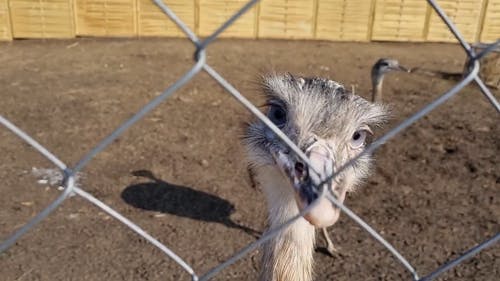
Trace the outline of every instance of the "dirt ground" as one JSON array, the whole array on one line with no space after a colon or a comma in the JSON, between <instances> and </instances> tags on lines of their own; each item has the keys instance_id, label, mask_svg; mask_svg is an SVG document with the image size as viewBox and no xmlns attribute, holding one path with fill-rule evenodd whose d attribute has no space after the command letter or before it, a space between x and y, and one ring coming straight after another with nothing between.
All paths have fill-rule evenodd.
<instances>
[{"instance_id":1,"label":"dirt ground","mask_svg":"<svg viewBox=\"0 0 500 281\"><path fill-rule=\"evenodd\" d=\"M247 230L265 230L266 209L262 192L251 187L244 164L243 150L239 140L250 114L206 74L201 73L102 152L83 171L81 187L132 220L181 256L200 274L221 263L255 239ZM500 117L475 87L469 86L457 96L390 141L376 153L376 169L361 190L347 197L346 204L383 235L425 276L439 265L500 231ZM172 83L191 67L194 48L184 39L78 39L66 41L18 41L0 44L0 114L8 118L69 164L74 164L113 129ZM191 280L179 266L130 230L81 198L72 197L8 251L0 255L0 280ZM394 57L407 66L447 71L460 71L465 57L458 46L446 44L338 43L327 42L217 40L208 50L208 62L256 105L262 102L256 82L260 73L276 70L306 75L326 76L354 87L358 94L369 97L369 68L379 57ZM31 168L54 168L50 163L4 128L0 128L0 239L4 239L58 196L58 188L38 183ZM390 254L355 223L343 215L339 223L329 230L341 252L334 257L327 256L321 248L325 243L320 239L315 257L316 280L411 280L410 276ZM394 116L388 127L392 127L453 86L454 82L409 74L400 73L388 75L385 85L385 99L392 105ZM441 280L497 280L500 275L500 245L495 245L444 275ZM213 280L257 280L258 253L253 253L223 271Z\"/></svg>"}]
</instances>

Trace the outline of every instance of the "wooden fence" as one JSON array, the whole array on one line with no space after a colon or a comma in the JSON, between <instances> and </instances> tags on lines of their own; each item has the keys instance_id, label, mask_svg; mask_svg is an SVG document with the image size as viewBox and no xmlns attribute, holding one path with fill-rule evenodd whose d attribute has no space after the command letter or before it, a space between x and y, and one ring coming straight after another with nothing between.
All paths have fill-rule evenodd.
<instances>
[{"instance_id":1,"label":"wooden fence","mask_svg":"<svg viewBox=\"0 0 500 281\"><path fill-rule=\"evenodd\" d=\"M444 42L454 41L451 34L425 0L263 0L221 35L227 37L256 38L316 39L323 40L354 41L393 41ZM0 0L0 40L11 40L17 38L72 38L78 36L132 37L156 36L177 37L182 35L176 26L149 0ZM440 4L458 27L468 41L475 42L492 42L500 37L500 0L438 0ZM164 0L183 21L201 36L208 35L248 0Z\"/></svg>"}]
</instances>

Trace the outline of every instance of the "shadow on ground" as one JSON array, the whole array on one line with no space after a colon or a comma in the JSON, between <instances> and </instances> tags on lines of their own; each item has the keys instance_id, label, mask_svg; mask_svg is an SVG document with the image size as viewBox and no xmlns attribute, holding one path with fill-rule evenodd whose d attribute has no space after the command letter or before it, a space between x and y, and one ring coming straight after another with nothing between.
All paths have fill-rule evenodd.
<instances>
[{"instance_id":1,"label":"shadow on ground","mask_svg":"<svg viewBox=\"0 0 500 281\"><path fill-rule=\"evenodd\" d=\"M233 222L230 217L235 209L233 204L226 200L211 194L188 187L169 183L155 177L153 173L147 170L132 171L132 175L148 179L149 181L137 184L131 185L125 188L121 195L122 199L127 203L137 208L180 216L202 221L220 223L232 228L240 229L257 238L261 235L261 233L245 226Z\"/></svg>"}]
</instances>

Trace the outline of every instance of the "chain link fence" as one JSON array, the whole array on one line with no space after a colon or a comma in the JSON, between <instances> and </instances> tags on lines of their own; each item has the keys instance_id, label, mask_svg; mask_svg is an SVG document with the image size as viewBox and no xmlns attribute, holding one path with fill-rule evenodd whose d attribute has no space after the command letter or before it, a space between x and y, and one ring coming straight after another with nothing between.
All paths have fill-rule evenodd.
<instances>
[{"instance_id":1,"label":"chain link fence","mask_svg":"<svg viewBox=\"0 0 500 281\"><path fill-rule=\"evenodd\" d=\"M43 220L71 195L77 195L98 207L124 224L152 244L177 263L192 276L192 280L210 280L224 269L245 256L279 233L283 229L293 223L313 207L314 203L293 218L276 229L272 229L256 241L250 244L224 262L204 273L198 273L184 260L166 246L128 219L76 185L76 175L98 154L122 134L126 130L165 100L181 87L186 84L201 71L205 71L246 108L264 123L306 163L310 163L308 159L299 148L280 131L275 125L222 76L206 62L206 52L210 44L242 15L256 4L259 0L252 0L245 5L208 37L203 40L199 39L172 11L162 0L153 0L160 9L180 28L196 47L194 55L194 64L183 76L129 119L122 123L117 129L81 158L74 167L69 167L39 143L8 120L0 115L0 123L30 145L60 169L64 176L63 184L64 189L60 195L42 211L0 244L0 253L6 251L22 236ZM475 83L494 108L500 114L500 104L479 76L480 59L500 45L500 40L484 48L478 53L466 42L457 28L450 20L435 0L427 0L449 29L462 47L468 59L463 77L457 84L407 119L396 126L369 146L359 155L341 168L322 183L316 186L316 190L321 190L321 186L332 179L343 170L363 155L372 153L384 143L448 100L470 83ZM413 280L426 281L432 280L488 247L500 241L500 232L485 241L463 253L461 256L442 265L426 276L420 276L414 266L396 249L375 230L333 196L325 192L320 196L325 196L387 249L412 276Z\"/></svg>"}]
</instances>

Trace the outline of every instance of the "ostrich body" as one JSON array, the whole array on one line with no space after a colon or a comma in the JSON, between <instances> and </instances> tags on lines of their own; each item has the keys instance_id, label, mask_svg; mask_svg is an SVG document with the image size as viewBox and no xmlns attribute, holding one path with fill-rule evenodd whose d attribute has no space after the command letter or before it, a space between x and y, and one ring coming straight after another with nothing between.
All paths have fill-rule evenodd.
<instances>
[{"instance_id":1,"label":"ostrich body","mask_svg":"<svg viewBox=\"0 0 500 281\"><path fill-rule=\"evenodd\" d=\"M399 71L410 72L410 70L400 65L398 61L394 59L381 58L374 64L371 71L372 91L372 102L381 102L382 98L382 90L383 82L385 74L394 71Z\"/></svg>"},{"instance_id":2,"label":"ostrich body","mask_svg":"<svg viewBox=\"0 0 500 281\"><path fill-rule=\"evenodd\" d=\"M318 193L313 190L313 185L317 185L362 151L371 132L370 126L380 125L384 120L387 113L382 105L371 103L349 92L339 83L327 79L295 77L287 73L286 75L271 75L263 79L263 90L267 99L269 119L289 137L308 157L313 167L308 167L268 128L260 121L250 124L246 132L245 141L249 163L265 195L268 209L268 222L271 229L279 226L296 215L315 200L320 200L308 213L283 230L264 245L261 270L260 281L311 281L313 274L313 254L315 242L315 228L333 225L339 218L340 210L324 197L318 197ZM351 166L345 169L325 187L341 202L345 200L346 192L350 191L368 174L371 157L366 155L361 157ZM320 172L318 176L312 170Z\"/></svg>"}]
</instances>

